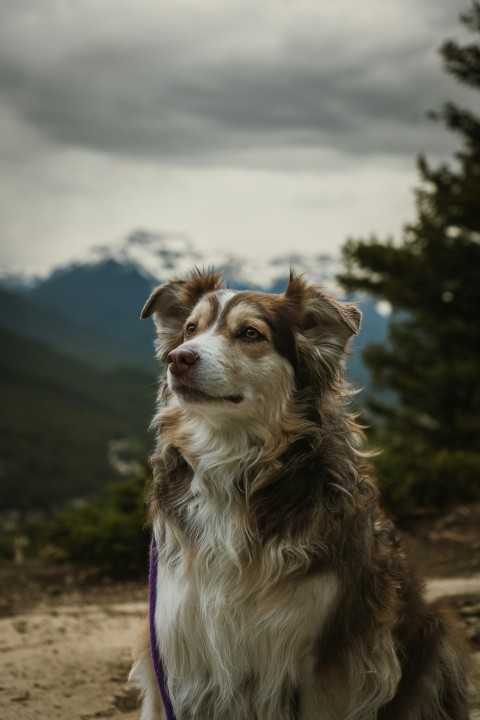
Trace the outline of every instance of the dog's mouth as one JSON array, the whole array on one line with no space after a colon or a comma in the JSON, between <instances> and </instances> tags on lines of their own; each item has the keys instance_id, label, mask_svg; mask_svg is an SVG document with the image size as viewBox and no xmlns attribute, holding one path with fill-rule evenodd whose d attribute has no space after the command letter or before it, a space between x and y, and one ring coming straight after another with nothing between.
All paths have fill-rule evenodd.
<instances>
[{"instance_id":1,"label":"dog's mouth","mask_svg":"<svg viewBox=\"0 0 480 720\"><path fill-rule=\"evenodd\" d=\"M200 390L187 385L177 385L172 389L185 400L191 402L227 402L233 404L239 404L243 399L242 395L220 396L212 396Z\"/></svg>"}]
</instances>

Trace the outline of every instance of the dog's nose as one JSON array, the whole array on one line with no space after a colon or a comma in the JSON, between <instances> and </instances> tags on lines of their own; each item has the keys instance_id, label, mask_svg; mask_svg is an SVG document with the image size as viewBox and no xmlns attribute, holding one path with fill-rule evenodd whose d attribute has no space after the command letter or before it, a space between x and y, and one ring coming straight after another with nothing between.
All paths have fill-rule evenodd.
<instances>
[{"instance_id":1,"label":"dog's nose","mask_svg":"<svg viewBox=\"0 0 480 720\"><path fill-rule=\"evenodd\" d=\"M199 359L199 354L191 349L186 348L184 349L176 349L170 352L167 356L167 360L170 372L174 375L181 375L186 373Z\"/></svg>"}]
</instances>

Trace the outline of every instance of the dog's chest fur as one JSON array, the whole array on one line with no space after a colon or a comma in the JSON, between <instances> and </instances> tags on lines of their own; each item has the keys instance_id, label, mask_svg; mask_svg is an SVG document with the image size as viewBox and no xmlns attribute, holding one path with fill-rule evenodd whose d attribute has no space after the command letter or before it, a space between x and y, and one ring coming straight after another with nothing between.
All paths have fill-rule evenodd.
<instances>
[{"instance_id":1,"label":"dog's chest fur","mask_svg":"<svg viewBox=\"0 0 480 720\"><path fill-rule=\"evenodd\" d=\"M168 670L168 684L177 719L204 718L211 720L234 720L250 717L265 720L291 720L295 715L294 707L302 688L313 681L311 669L314 647L338 595L339 581L332 571L307 578L285 581L269 586L268 592L253 592L241 560L247 538L239 527L233 505L220 511L215 495L205 496L201 491L203 484L197 476L191 485L198 490L189 503L189 528L197 534L196 552L181 551L167 560L170 545L168 526L159 558L156 618L158 641L165 666ZM277 558L271 557L271 564L284 563L279 547Z\"/></svg>"}]
</instances>

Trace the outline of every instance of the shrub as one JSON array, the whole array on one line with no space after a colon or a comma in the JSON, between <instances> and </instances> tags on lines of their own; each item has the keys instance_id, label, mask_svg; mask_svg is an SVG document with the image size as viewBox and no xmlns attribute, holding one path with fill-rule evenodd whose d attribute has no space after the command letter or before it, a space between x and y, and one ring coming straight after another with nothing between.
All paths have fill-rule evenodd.
<instances>
[{"instance_id":1,"label":"shrub","mask_svg":"<svg viewBox=\"0 0 480 720\"><path fill-rule=\"evenodd\" d=\"M47 534L47 541L63 551L68 560L96 568L114 578L145 576L148 555L149 537L146 527L146 512L144 508L145 478L113 484L109 487L106 497L92 501L75 510L58 514L51 524Z\"/></svg>"}]
</instances>

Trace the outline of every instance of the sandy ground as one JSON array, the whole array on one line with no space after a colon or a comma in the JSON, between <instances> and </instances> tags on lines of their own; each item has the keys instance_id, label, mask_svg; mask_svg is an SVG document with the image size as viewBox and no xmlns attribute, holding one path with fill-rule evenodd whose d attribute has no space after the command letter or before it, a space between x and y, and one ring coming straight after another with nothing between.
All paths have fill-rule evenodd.
<instances>
[{"instance_id":1,"label":"sandy ground","mask_svg":"<svg viewBox=\"0 0 480 720\"><path fill-rule=\"evenodd\" d=\"M115 717L131 720L138 717L136 690L127 684L132 644L141 618L145 617L146 607L145 603L120 603L101 606L61 606L53 608L42 608L30 613L0 620L0 717L4 720L85 720Z\"/></svg>"}]
</instances>

